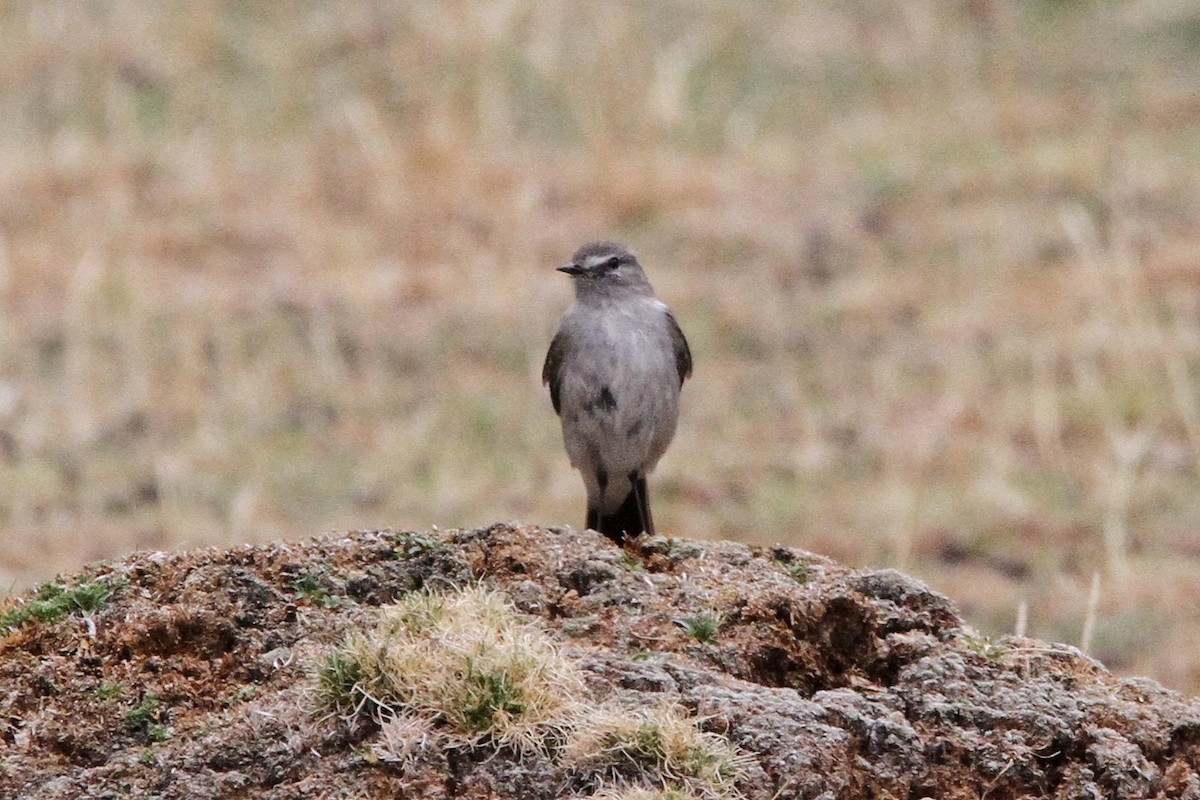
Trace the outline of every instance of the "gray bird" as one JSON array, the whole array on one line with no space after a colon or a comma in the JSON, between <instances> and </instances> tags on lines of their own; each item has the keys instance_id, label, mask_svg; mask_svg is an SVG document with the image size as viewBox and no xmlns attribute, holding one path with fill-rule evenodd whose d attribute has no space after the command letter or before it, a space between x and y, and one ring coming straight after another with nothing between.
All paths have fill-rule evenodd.
<instances>
[{"instance_id":1,"label":"gray bird","mask_svg":"<svg viewBox=\"0 0 1200 800\"><path fill-rule=\"evenodd\" d=\"M668 307L658 300L635 255L622 245L603 241L583 245L560 271L572 276L576 300L563 316L544 363L543 382L549 386L553 407L561 419L564 443L571 464L580 471L587 490L587 526L620 543L643 532L654 532L645 478L667 450L676 430L681 386L693 369L688 343Z\"/></svg>"}]
</instances>

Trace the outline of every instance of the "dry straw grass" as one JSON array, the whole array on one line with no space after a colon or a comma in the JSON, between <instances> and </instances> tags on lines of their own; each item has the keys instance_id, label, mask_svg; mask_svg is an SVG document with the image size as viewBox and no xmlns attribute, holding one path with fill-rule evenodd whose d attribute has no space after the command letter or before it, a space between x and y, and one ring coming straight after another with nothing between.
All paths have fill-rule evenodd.
<instances>
[{"instance_id":1,"label":"dry straw grass","mask_svg":"<svg viewBox=\"0 0 1200 800\"><path fill-rule=\"evenodd\" d=\"M1092 651L1122 672L1148 672L1180 688L1200 688L1196 530L1200 529L1200 180L1194 87L1200 84L1199 12L1193 3L910 3L580 2L227 4L69 1L5 3L0 14L0 586L26 587L88 560L128 550L301 536L325 528L477 525L503 518L580 524L581 487L565 460L537 368L569 289L551 270L583 240L599 234L632 242L690 338L696 358L677 441L653 479L658 522L676 535L796 543L856 564L904 566L955 597L976 626L1002 634L1024 600L1029 635L1078 643L1093 572L1105 572Z\"/></svg>"},{"instance_id":2,"label":"dry straw grass","mask_svg":"<svg viewBox=\"0 0 1200 800\"><path fill-rule=\"evenodd\" d=\"M639 786L609 787L593 795L588 796L589 800L700 800L701 796L686 790L674 788L650 788Z\"/></svg>"},{"instance_id":3,"label":"dry straw grass","mask_svg":"<svg viewBox=\"0 0 1200 800\"><path fill-rule=\"evenodd\" d=\"M518 613L501 594L479 587L443 593L412 592L383 610L372 630L352 632L316 667L315 688L320 705L352 722L367 716L381 728L370 747L377 758L408 767L424 756L453 747L513 748L523 755L553 760L585 782L640 797L638 786L662 786L662 797L737 798L734 782L742 773L747 759L724 736L699 730L700 721L674 705L629 709L591 703L579 667L558 648L539 622Z\"/></svg>"},{"instance_id":4,"label":"dry straw grass","mask_svg":"<svg viewBox=\"0 0 1200 800\"><path fill-rule=\"evenodd\" d=\"M699 721L679 708L670 705L633 709L601 707L579 721L564 751L564 758L576 771L594 776L595 780L616 780L636 786L647 783L668 786L689 796L718 798L738 796L733 783L742 773L746 757L738 752L724 736L699 730ZM640 789L630 789L636 797Z\"/></svg>"},{"instance_id":5,"label":"dry straw grass","mask_svg":"<svg viewBox=\"0 0 1200 800\"><path fill-rule=\"evenodd\" d=\"M325 704L347 715L370 713L383 726L377 752L390 760L407 761L432 744L477 746L486 743L544 755L563 740L580 715L586 697L581 672L561 652L539 624L516 613L502 596L480 587L451 593L411 593L386 610L374 630L350 634L318 670L318 693Z\"/></svg>"}]
</instances>

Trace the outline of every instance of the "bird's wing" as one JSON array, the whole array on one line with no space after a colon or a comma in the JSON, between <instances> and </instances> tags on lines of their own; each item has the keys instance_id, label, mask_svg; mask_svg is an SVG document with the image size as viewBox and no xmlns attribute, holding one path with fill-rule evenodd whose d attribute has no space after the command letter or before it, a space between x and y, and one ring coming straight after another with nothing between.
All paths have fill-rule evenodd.
<instances>
[{"instance_id":1,"label":"bird's wing","mask_svg":"<svg viewBox=\"0 0 1200 800\"><path fill-rule=\"evenodd\" d=\"M567 337L561 329L556 334L551 343L545 359L542 374L543 383L549 386L552 404L556 414L560 414L561 402L560 396L561 376L561 369L567 346Z\"/></svg>"},{"instance_id":2,"label":"bird's wing","mask_svg":"<svg viewBox=\"0 0 1200 800\"><path fill-rule=\"evenodd\" d=\"M681 385L692 374L692 358L689 346L684 335L672 313L667 310L667 319L674 352L676 365Z\"/></svg>"}]
</instances>

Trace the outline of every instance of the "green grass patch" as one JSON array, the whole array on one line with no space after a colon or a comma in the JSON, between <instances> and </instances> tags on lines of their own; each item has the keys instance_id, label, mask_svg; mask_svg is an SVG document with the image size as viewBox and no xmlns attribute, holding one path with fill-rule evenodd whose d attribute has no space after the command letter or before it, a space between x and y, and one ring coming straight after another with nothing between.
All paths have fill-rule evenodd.
<instances>
[{"instance_id":1,"label":"green grass patch","mask_svg":"<svg viewBox=\"0 0 1200 800\"><path fill-rule=\"evenodd\" d=\"M70 588L53 582L41 586L33 598L15 606L0 615L0 631L10 631L30 622L53 623L70 614L77 612L88 614L100 610L118 587L115 583L99 581L82 583Z\"/></svg>"},{"instance_id":2,"label":"green grass patch","mask_svg":"<svg viewBox=\"0 0 1200 800\"><path fill-rule=\"evenodd\" d=\"M396 539L397 543L394 550L397 557L403 559L410 559L430 555L445 547L445 541L435 536L423 533L412 532L397 534Z\"/></svg>"},{"instance_id":3,"label":"green grass patch","mask_svg":"<svg viewBox=\"0 0 1200 800\"><path fill-rule=\"evenodd\" d=\"M317 696L322 705L344 716L356 714L368 700L361 688L363 673L360 663L348 653L341 650L335 650L329 654L324 661L316 667L316 688Z\"/></svg>"},{"instance_id":4,"label":"green grass patch","mask_svg":"<svg viewBox=\"0 0 1200 800\"><path fill-rule=\"evenodd\" d=\"M466 661L466 671L464 677L464 695L461 716L467 728L475 732L485 732L491 730L505 716L518 717L524 713L527 707L524 692L503 668L479 666L474 658L468 657Z\"/></svg>"},{"instance_id":5,"label":"green grass patch","mask_svg":"<svg viewBox=\"0 0 1200 800\"><path fill-rule=\"evenodd\" d=\"M321 585L316 577L312 575L306 575L293 582L293 600L305 600L326 608L335 608L344 604L344 598L331 595L327 588Z\"/></svg>"},{"instance_id":6,"label":"green grass patch","mask_svg":"<svg viewBox=\"0 0 1200 800\"><path fill-rule=\"evenodd\" d=\"M146 732L154 741L163 741L166 737L166 728L158 722L162 704L157 694L148 692L139 704L126 712L124 720L126 729L133 733Z\"/></svg>"},{"instance_id":7,"label":"green grass patch","mask_svg":"<svg viewBox=\"0 0 1200 800\"><path fill-rule=\"evenodd\" d=\"M675 622L684 630L688 637L702 644L715 644L718 631L723 623L723 619L719 615L707 614L685 616Z\"/></svg>"},{"instance_id":8,"label":"green grass patch","mask_svg":"<svg viewBox=\"0 0 1200 800\"><path fill-rule=\"evenodd\" d=\"M124 692L120 684L107 682L99 684L92 692L92 697L98 701L105 701L115 699Z\"/></svg>"},{"instance_id":9,"label":"green grass patch","mask_svg":"<svg viewBox=\"0 0 1200 800\"><path fill-rule=\"evenodd\" d=\"M622 552L619 564L622 568L631 572L640 572L644 571L644 564L640 558L627 552Z\"/></svg>"},{"instance_id":10,"label":"green grass patch","mask_svg":"<svg viewBox=\"0 0 1200 800\"><path fill-rule=\"evenodd\" d=\"M1008 647L1002 643L995 641L990 637L980 634L965 634L962 639L967 649L989 661L998 661L1006 654Z\"/></svg>"},{"instance_id":11,"label":"green grass patch","mask_svg":"<svg viewBox=\"0 0 1200 800\"><path fill-rule=\"evenodd\" d=\"M816 574L811 565L800 562L788 563L781 562L779 564L788 574L792 578L800 585L805 585L811 581Z\"/></svg>"}]
</instances>

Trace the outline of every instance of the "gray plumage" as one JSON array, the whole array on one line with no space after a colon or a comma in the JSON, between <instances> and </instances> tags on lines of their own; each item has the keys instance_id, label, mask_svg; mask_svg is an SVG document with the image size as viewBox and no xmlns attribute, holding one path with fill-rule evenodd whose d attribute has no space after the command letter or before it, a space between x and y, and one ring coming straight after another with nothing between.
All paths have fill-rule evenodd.
<instances>
[{"instance_id":1,"label":"gray plumage","mask_svg":"<svg viewBox=\"0 0 1200 800\"><path fill-rule=\"evenodd\" d=\"M568 265L557 268L573 278L576 300L564 314L545 360L542 380L548 384L554 409L561 417L564 442L571 464L582 473L588 496L587 525L620 542L643 531L654 532L644 479L664 454L676 431L682 382L692 373L691 353L685 338L669 309L658 299L635 256L626 247L610 242L594 242L579 248Z\"/></svg>"}]
</instances>

